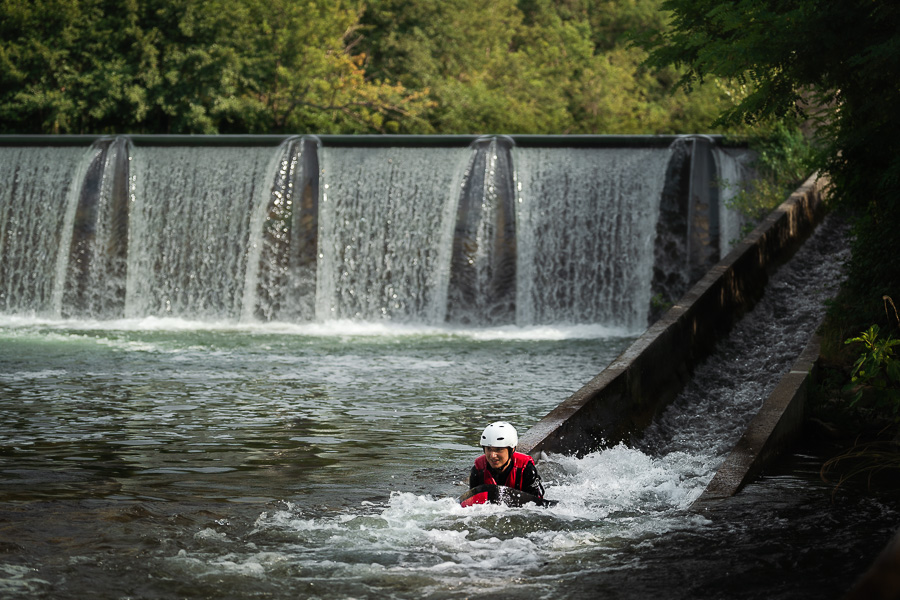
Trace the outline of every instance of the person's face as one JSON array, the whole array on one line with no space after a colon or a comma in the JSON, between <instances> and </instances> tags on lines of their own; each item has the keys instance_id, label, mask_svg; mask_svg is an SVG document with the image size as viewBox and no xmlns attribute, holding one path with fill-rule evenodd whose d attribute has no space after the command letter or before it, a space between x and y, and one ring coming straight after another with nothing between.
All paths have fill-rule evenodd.
<instances>
[{"instance_id":1,"label":"person's face","mask_svg":"<svg viewBox=\"0 0 900 600\"><path fill-rule=\"evenodd\" d=\"M506 464L509 460L510 456L509 457L510 452L509 448L485 447L484 452L490 466L495 469L498 469Z\"/></svg>"}]
</instances>

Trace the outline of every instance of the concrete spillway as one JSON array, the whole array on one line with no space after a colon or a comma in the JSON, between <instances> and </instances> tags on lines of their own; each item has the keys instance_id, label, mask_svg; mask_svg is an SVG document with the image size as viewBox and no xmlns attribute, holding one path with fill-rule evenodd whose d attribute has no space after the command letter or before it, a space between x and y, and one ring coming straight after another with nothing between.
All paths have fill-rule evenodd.
<instances>
[{"instance_id":1,"label":"concrete spillway","mask_svg":"<svg viewBox=\"0 0 900 600\"><path fill-rule=\"evenodd\" d=\"M728 188L716 185L727 178L733 185L750 176L747 150L723 146L722 139L699 136L526 136L448 137L368 136L216 137L154 136L82 137L23 136L0 138L0 176L7 184L0 199L3 265L0 274L0 310L72 317L109 319L166 316L196 319L307 322L340 319L477 326L593 323L639 331L647 325L652 297L673 299L733 245L736 218L727 206Z\"/></svg>"}]
</instances>

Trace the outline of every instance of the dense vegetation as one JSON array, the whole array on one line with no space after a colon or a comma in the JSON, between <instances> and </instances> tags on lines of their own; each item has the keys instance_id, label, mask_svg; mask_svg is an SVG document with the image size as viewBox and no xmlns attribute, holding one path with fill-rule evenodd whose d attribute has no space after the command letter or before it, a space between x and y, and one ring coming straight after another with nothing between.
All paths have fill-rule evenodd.
<instances>
[{"instance_id":1,"label":"dense vegetation","mask_svg":"<svg viewBox=\"0 0 900 600\"><path fill-rule=\"evenodd\" d=\"M650 69L642 65L647 53L629 43L629 32L662 28L665 21L657 0L606 1L596 0L255 0L0 0L0 133L708 133L716 114L730 105L734 90L714 80L689 94L676 88L678 74L674 68Z\"/></svg>"}]
</instances>

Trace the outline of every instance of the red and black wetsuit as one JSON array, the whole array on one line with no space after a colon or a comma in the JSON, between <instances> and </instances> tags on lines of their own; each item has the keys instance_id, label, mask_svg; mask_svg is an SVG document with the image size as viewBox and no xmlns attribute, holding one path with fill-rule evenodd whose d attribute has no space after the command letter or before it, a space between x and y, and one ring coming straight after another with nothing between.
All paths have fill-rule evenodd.
<instances>
[{"instance_id":1,"label":"red and black wetsuit","mask_svg":"<svg viewBox=\"0 0 900 600\"><path fill-rule=\"evenodd\" d=\"M482 455L477 458L470 474L469 483L470 489L483 484L503 485L512 488L519 489L529 494L542 498L544 494L540 476L537 472L533 459L527 454L514 452L512 458L501 472L492 468L487 461L486 456Z\"/></svg>"}]
</instances>

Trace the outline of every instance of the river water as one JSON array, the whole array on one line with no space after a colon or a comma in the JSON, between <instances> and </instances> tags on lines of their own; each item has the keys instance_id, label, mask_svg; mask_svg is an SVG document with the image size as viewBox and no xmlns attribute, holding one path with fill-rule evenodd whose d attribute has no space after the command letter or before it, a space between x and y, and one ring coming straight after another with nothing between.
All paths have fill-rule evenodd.
<instances>
[{"instance_id":1,"label":"river water","mask_svg":"<svg viewBox=\"0 0 900 600\"><path fill-rule=\"evenodd\" d=\"M735 498L701 513L689 510L759 404L806 342L834 289L845 248L845 229L829 221L773 279L765 296L637 447L608 447L583 457L543 456L538 465L555 508L457 507L481 430L491 420L506 419L524 431L612 360L640 333L592 326L555 326L466 329L350 322L245 324L153 318L115 321L71 321L16 314L0 316L0 593L5 598L679 598L839 598L891 537L900 514L890 501L834 491L817 478L817 455L795 454Z\"/></svg>"}]
</instances>

